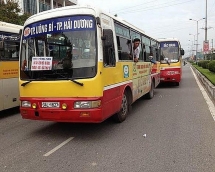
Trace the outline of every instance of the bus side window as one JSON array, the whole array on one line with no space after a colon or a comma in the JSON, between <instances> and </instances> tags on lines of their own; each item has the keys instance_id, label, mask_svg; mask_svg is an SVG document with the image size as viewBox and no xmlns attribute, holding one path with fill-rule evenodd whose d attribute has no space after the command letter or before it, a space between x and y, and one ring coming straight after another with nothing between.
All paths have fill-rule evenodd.
<instances>
[{"instance_id":1,"label":"bus side window","mask_svg":"<svg viewBox=\"0 0 215 172\"><path fill-rule=\"evenodd\" d=\"M145 62L150 61L149 59L150 51L150 47L146 45L145 48L144 57L144 61L147 61Z\"/></svg>"},{"instance_id":2,"label":"bus side window","mask_svg":"<svg viewBox=\"0 0 215 172\"><path fill-rule=\"evenodd\" d=\"M143 57L143 61L146 61L146 53L145 44L142 44Z\"/></svg>"},{"instance_id":3,"label":"bus side window","mask_svg":"<svg viewBox=\"0 0 215 172\"><path fill-rule=\"evenodd\" d=\"M156 47L152 47L152 51L153 59L156 60L157 60L157 58Z\"/></svg>"},{"instance_id":4,"label":"bus side window","mask_svg":"<svg viewBox=\"0 0 215 172\"><path fill-rule=\"evenodd\" d=\"M120 37L118 35L116 38L117 42L118 54L119 61L120 60L122 60L122 56L121 52L122 48L120 46Z\"/></svg>"},{"instance_id":5,"label":"bus side window","mask_svg":"<svg viewBox=\"0 0 215 172\"><path fill-rule=\"evenodd\" d=\"M150 51L150 47L149 46L145 46L145 50L146 56L145 57L145 61L147 62L151 61L149 59Z\"/></svg>"},{"instance_id":6,"label":"bus side window","mask_svg":"<svg viewBox=\"0 0 215 172\"><path fill-rule=\"evenodd\" d=\"M139 45L140 48L139 61L143 61L143 57L144 49L142 44Z\"/></svg>"},{"instance_id":7,"label":"bus side window","mask_svg":"<svg viewBox=\"0 0 215 172\"><path fill-rule=\"evenodd\" d=\"M129 56L131 53L132 49L132 45L131 40L128 40L128 39L117 36L117 40L118 52L119 60L133 60L129 58Z\"/></svg>"},{"instance_id":8,"label":"bus side window","mask_svg":"<svg viewBox=\"0 0 215 172\"><path fill-rule=\"evenodd\" d=\"M156 60L159 61L160 61L159 53L159 49L157 47L156 50Z\"/></svg>"}]
</instances>

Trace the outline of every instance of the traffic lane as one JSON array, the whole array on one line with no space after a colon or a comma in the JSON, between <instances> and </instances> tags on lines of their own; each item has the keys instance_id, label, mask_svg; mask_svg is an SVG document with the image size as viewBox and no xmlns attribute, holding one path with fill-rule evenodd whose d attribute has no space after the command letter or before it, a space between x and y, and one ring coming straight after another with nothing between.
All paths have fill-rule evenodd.
<instances>
[{"instance_id":1,"label":"traffic lane","mask_svg":"<svg viewBox=\"0 0 215 172\"><path fill-rule=\"evenodd\" d=\"M18 114L6 115L0 120L0 138L1 136L0 143L0 171L23 171L21 167L22 165L25 166L30 159L28 159L28 152L31 153L30 149L34 149L33 150L31 157L37 154L33 154L39 150L39 145L41 148L41 143L43 143L43 136L41 137L38 135L36 135L32 132L39 128L43 128L44 124L46 126L50 123L43 123L30 121L26 120L22 120L21 115L17 113ZM20 169L15 167L20 166ZM23 159L23 161L20 160Z\"/></svg>"},{"instance_id":2,"label":"traffic lane","mask_svg":"<svg viewBox=\"0 0 215 172\"><path fill-rule=\"evenodd\" d=\"M101 141L100 145L106 142L106 138L107 138L109 142L109 136L115 138L110 140L111 145L114 141L116 145L121 140L120 138L121 133L127 135L125 131L128 129L129 119L121 124L116 124L109 119L103 123L99 124L72 124L58 123L35 121L24 120L20 119L20 116L14 116L14 117L11 123L5 125L9 127L4 129L5 131L1 140L1 157L0 159L1 165L5 171L15 170L36 171L41 167L42 169L38 171L43 171L47 168L53 169L52 165L48 164L48 167L44 168L43 169L43 165L46 165L46 157L43 155L48 152L56 146L68 138L73 137L75 138L67 145L72 144L72 148L77 149L77 155L82 156L86 154L86 150L89 147L94 146L96 139L99 143ZM65 149L62 149L54 153L51 156L55 157L56 153L60 152ZM77 164L81 163L80 162L80 158L78 158ZM54 166L59 163L53 161ZM66 156L66 161L71 159ZM65 161L65 155L61 159ZM112 135L117 132L119 135ZM77 146L73 146L74 143L77 143ZM115 148L114 152L117 152L117 148ZM56 166L56 172L59 170ZM64 166L60 166L60 170L63 167ZM92 148L92 151L97 149ZM76 156L73 158L76 159ZM104 141L101 140L105 139ZM96 151L99 152L100 150Z\"/></svg>"},{"instance_id":3,"label":"traffic lane","mask_svg":"<svg viewBox=\"0 0 215 172\"><path fill-rule=\"evenodd\" d=\"M180 87L157 88L156 95L153 101L140 100L133 105L133 111L125 122L119 125L115 125L107 128L100 133L99 128L98 131L85 132L86 128L81 133L77 133L76 137L69 143L59 151L58 151L46 158L53 167L57 161L61 165L56 167L53 171L58 171L62 168L66 171L70 169L73 171L172 171L214 171L214 158L215 152L213 143L214 137L214 123L203 98L192 76L191 71L189 69L184 69L183 81ZM50 164L41 167L41 169L50 169Z\"/></svg>"},{"instance_id":4,"label":"traffic lane","mask_svg":"<svg viewBox=\"0 0 215 172\"><path fill-rule=\"evenodd\" d=\"M17 150L15 155L8 158L6 171L12 170L35 171L72 171L102 171L198 171L213 171L214 167L214 150L213 143L214 137L213 133L214 129L214 124L211 116L201 94L196 86L189 69L186 74L179 88L169 86L168 88L160 88L156 89L156 94L153 100L139 100L133 106L133 110L126 121L121 124L115 124L110 119L101 124L63 124L44 122L30 121L29 130L24 132L23 138L29 135L29 139L22 141L11 148L9 147L10 152ZM43 156L48 152L59 145L70 137L74 137L72 140L59 149L48 156ZM6 156L8 151L4 151Z\"/></svg>"},{"instance_id":5,"label":"traffic lane","mask_svg":"<svg viewBox=\"0 0 215 172\"><path fill-rule=\"evenodd\" d=\"M98 142L98 146L104 144L107 140L109 147L109 139L111 139L110 145L115 142L116 146L121 139L119 134L124 130L125 132L127 127L126 124L129 120L128 120L121 124L116 124L110 120L108 120L101 124L69 124L47 123L47 126L41 126L36 120L35 122L23 120L24 121L23 125L29 125L25 129L25 131L18 131L17 134L22 135L18 137L23 137L23 141L16 138L13 139L20 141L16 142L4 149L1 161L3 166L5 171L15 170L19 171L50 171L48 170L60 171L64 168L68 170L70 169L68 165L62 165L66 162L72 162L72 166L75 167L77 163L77 168L74 168L74 171L78 170L80 165L85 166L84 159L80 159L88 154L87 149L95 146L95 141ZM60 150L59 150L48 157L44 157L44 154L65 139L71 136L71 135L75 136L74 140ZM97 147L97 150L94 148L90 151L89 149L89 155L93 153L94 151L99 152L103 150L103 146L101 147ZM86 166L83 170L86 168L87 171L90 170L89 167L94 167L97 162L87 162L90 166ZM73 158L65 154L69 151L67 149L76 151L72 153ZM50 157L54 157L53 161L50 161L50 163L46 163ZM112 149L112 145L110 151L117 152L118 148ZM113 132L117 132L117 135L113 134ZM63 140L61 136L66 136ZM59 157L59 152L61 153ZM28 124L25 122L29 122Z\"/></svg>"},{"instance_id":6,"label":"traffic lane","mask_svg":"<svg viewBox=\"0 0 215 172\"><path fill-rule=\"evenodd\" d=\"M207 151L212 155L214 151L210 150L210 146L207 142L209 134L213 135L212 133L208 133L213 125L205 128L200 119L199 122L193 122L196 117L188 118L186 114L193 116L194 109L191 108L182 110L182 114L178 114L182 105L175 104L173 100L177 103L177 99L170 99L169 108L164 111L166 113L157 113L162 105L166 105L166 101L171 97L173 92L177 94L178 90L174 87L166 93L165 89L161 89L165 94L159 93L156 89L155 104L154 101L141 100L135 103L133 107L133 113L129 115L128 120L121 124L115 124L108 120L101 124L54 124L34 132L43 134L53 131L56 135L56 142L52 146L58 146L59 136L64 134L71 137L70 133L73 133L74 139L57 151L47 157L42 156L54 147L46 147L46 150L42 151L39 157L34 159L33 163L27 164L25 170L34 171L71 171L103 171L190 171L203 171L207 168L207 171L213 171L213 157L208 160ZM197 118L204 116L204 112L198 112ZM54 142L55 138L51 132L49 138ZM202 138L202 131L206 131L206 136ZM142 113L145 108L146 114ZM146 138L142 136L146 134ZM62 130L60 133L58 129Z\"/></svg>"},{"instance_id":7,"label":"traffic lane","mask_svg":"<svg viewBox=\"0 0 215 172\"><path fill-rule=\"evenodd\" d=\"M156 117L154 118L160 121L160 127L158 127L158 131L163 129L162 139L166 142L166 145L162 145L156 150L162 150L161 153L163 154L164 164L167 164L169 171L214 171L214 130L214 122L212 117L209 111L206 103L199 89L196 84L189 66L183 67L183 78L181 83L177 90L175 87L167 86L169 90L166 90L165 87L157 88L160 94L160 102L159 106L162 112L166 112L158 115L162 118ZM166 97L170 98L169 99L168 104ZM172 162L172 166L168 164Z\"/></svg>"},{"instance_id":8,"label":"traffic lane","mask_svg":"<svg viewBox=\"0 0 215 172\"><path fill-rule=\"evenodd\" d=\"M92 135L103 135L105 130L109 131L111 129L104 129L107 127L111 127L116 124L109 120L108 120L101 124L69 124L49 122L34 121L26 120L22 120L20 116L16 115L8 121L11 123L5 123L2 119L1 124L5 124L1 129L1 150L0 163L1 169L4 169L4 171L11 171L15 170L19 171L38 171L38 163L44 163L42 160L45 153L49 151L54 147L62 142L66 139L72 136L81 136L83 133L86 134L88 133ZM35 166L36 167L32 169L31 166ZM4 119L6 122L7 118ZM92 137L88 138L91 139ZM49 167L52 168L52 166Z\"/></svg>"}]
</instances>

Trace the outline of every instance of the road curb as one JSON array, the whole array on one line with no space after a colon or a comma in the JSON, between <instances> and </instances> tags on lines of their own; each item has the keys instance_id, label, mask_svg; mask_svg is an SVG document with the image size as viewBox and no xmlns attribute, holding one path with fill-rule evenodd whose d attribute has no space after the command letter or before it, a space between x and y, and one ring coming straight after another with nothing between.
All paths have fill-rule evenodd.
<instances>
[{"instance_id":1,"label":"road curb","mask_svg":"<svg viewBox=\"0 0 215 172\"><path fill-rule=\"evenodd\" d=\"M191 66L193 70L197 76L198 78L204 86L207 91L212 99L213 99L213 102L215 102L215 86L203 75L198 71L195 67Z\"/></svg>"}]
</instances>

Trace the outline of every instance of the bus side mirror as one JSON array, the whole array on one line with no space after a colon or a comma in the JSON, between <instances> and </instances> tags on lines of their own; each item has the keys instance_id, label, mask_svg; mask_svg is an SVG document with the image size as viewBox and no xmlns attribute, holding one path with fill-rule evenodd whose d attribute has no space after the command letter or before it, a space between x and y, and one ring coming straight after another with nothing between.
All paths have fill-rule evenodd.
<instances>
[{"instance_id":1,"label":"bus side mirror","mask_svg":"<svg viewBox=\"0 0 215 172\"><path fill-rule=\"evenodd\" d=\"M186 54L185 53L183 49L181 49L181 53L180 51L181 55L182 55Z\"/></svg>"},{"instance_id":2,"label":"bus side mirror","mask_svg":"<svg viewBox=\"0 0 215 172\"><path fill-rule=\"evenodd\" d=\"M113 31L110 29L104 29L103 32L102 40L104 41L104 45L105 47L109 47L113 46Z\"/></svg>"},{"instance_id":3,"label":"bus side mirror","mask_svg":"<svg viewBox=\"0 0 215 172\"><path fill-rule=\"evenodd\" d=\"M22 33L22 29L19 30L19 35L23 34Z\"/></svg>"}]
</instances>

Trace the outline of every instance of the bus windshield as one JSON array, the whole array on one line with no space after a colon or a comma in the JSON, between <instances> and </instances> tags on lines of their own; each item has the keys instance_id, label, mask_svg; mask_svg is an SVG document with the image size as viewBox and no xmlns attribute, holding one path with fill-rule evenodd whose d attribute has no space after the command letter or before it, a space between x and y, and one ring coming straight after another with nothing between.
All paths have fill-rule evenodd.
<instances>
[{"instance_id":1,"label":"bus windshield","mask_svg":"<svg viewBox=\"0 0 215 172\"><path fill-rule=\"evenodd\" d=\"M178 62L179 60L179 50L178 43L176 42L162 42L161 45L161 63L171 63Z\"/></svg>"},{"instance_id":2,"label":"bus windshield","mask_svg":"<svg viewBox=\"0 0 215 172\"><path fill-rule=\"evenodd\" d=\"M12 33L0 32L0 60L18 60L19 50L20 38L19 34Z\"/></svg>"},{"instance_id":3,"label":"bus windshield","mask_svg":"<svg viewBox=\"0 0 215 172\"><path fill-rule=\"evenodd\" d=\"M21 79L26 80L36 80L45 79L49 80L64 79L92 78L96 75L97 63L96 38L95 21L93 17L89 16L73 16L71 17L67 17L55 19L51 19L29 25L24 28L24 34L22 41L20 63L21 61L21 69L20 73Z\"/></svg>"}]
</instances>

